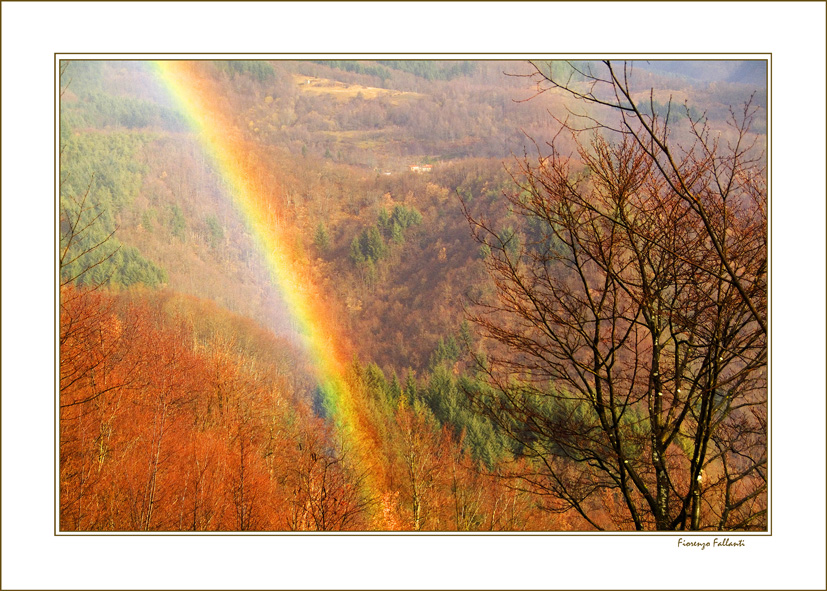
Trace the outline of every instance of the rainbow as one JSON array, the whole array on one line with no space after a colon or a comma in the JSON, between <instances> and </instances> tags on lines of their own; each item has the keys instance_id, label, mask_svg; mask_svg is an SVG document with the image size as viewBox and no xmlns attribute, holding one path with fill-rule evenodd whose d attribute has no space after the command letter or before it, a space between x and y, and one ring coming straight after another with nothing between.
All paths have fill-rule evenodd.
<instances>
[{"instance_id":1,"label":"rainbow","mask_svg":"<svg viewBox=\"0 0 827 591\"><path fill-rule=\"evenodd\" d=\"M368 493L378 499L386 482L375 441L366 416L359 412L358 394L345 378L347 359L336 336L336 323L326 307L307 265L302 259L294 238L288 237L287 229L277 219L270 196L276 189L265 175L263 165L256 161L256 146L245 138L222 102L215 82L194 61L155 61L150 68L168 91L196 135L203 150L227 186L226 192L236 209L246 221L267 264L273 283L280 293L295 324L301 341L312 363L327 408L355 451L359 465L365 467Z\"/></svg>"}]
</instances>

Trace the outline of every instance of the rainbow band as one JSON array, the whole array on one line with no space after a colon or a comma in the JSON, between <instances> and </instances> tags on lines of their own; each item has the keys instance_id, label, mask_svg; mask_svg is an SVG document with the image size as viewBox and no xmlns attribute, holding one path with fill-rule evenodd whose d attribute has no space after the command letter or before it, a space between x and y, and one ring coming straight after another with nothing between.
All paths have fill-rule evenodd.
<instances>
[{"instance_id":1,"label":"rainbow band","mask_svg":"<svg viewBox=\"0 0 827 591\"><path fill-rule=\"evenodd\" d=\"M363 407L357 400L357 395L344 378L347 365L334 332L336 324L323 304L319 291L309 278L311 274L299 255L294 242L276 221L264 190L270 183L252 157L256 147L246 140L229 114L214 81L199 68L199 62L175 61L156 61L151 67L164 86L170 93L198 138L204 152L212 161L216 171L226 182L228 195L237 210L246 221L267 264L273 283L280 292L290 315L295 321L300 338L312 362L327 407L353 447L359 465L365 468L368 493L378 498L385 481L375 439L371 436L368 418L357 410Z\"/></svg>"}]
</instances>

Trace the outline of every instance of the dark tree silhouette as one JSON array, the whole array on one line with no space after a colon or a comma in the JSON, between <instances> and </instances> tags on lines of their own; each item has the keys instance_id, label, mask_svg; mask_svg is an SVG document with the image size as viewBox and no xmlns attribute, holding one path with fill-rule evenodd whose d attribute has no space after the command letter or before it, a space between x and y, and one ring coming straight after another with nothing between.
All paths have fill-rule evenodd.
<instances>
[{"instance_id":1,"label":"dark tree silhouette","mask_svg":"<svg viewBox=\"0 0 827 591\"><path fill-rule=\"evenodd\" d=\"M480 365L487 386L467 391L474 405L509 434L529 464L512 474L528 489L562 503L596 528L675 529L762 529L766 527L767 455L767 194L763 154L757 153L749 127L756 110L748 103L738 116L732 111L724 143L708 120L687 118L688 146L671 141L669 120L635 103L629 68L604 62L605 75L594 74L594 65L581 65L562 83L537 64L540 89L558 88L589 108L564 121L548 155L520 158L512 175L519 189L505 197L521 223L518 230L505 232L463 207L475 238L488 249L485 264L497 287L494 295L474 301L467 314L488 339L487 357ZM606 516L607 494L624 510ZM566 156L558 148L566 139L577 148Z\"/></svg>"}]
</instances>

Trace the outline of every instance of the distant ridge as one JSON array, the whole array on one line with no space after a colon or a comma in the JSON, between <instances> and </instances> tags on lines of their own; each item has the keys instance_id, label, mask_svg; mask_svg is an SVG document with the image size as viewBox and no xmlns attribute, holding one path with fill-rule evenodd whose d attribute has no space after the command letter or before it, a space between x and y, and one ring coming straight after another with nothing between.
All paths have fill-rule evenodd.
<instances>
[{"instance_id":1,"label":"distant ridge","mask_svg":"<svg viewBox=\"0 0 827 591\"><path fill-rule=\"evenodd\" d=\"M665 60L635 61L635 67L652 72L688 78L706 83L721 82L747 84L760 88L767 88L767 68L765 60L750 60L742 61L709 59L705 61Z\"/></svg>"}]
</instances>

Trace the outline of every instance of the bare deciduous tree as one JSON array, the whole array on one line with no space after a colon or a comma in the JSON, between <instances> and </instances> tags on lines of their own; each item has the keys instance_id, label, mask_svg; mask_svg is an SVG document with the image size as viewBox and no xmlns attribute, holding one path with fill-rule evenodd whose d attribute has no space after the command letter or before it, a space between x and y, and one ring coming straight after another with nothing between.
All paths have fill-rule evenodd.
<instances>
[{"instance_id":1,"label":"bare deciduous tree","mask_svg":"<svg viewBox=\"0 0 827 591\"><path fill-rule=\"evenodd\" d=\"M519 189L507 196L510 208L523 222L518 232L503 232L463 206L474 236L490 253L484 261L496 285L495 295L475 301L468 315L488 339L488 359L481 366L488 386L467 392L477 408L495 421L517 443L530 468L512 474L523 487L574 510L594 528L677 529L763 529L767 522L767 193L763 155L757 152L749 129L756 110L749 103L728 121L729 142L720 141L710 122L687 113L688 146L671 141L669 119L635 103L628 69L605 61L600 77L590 67L577 69L577 81L558 82L538 64L540 82L558 88L591 108L559 123L576 147L576 154L564 155L557 149L561 134L550 145L550 155L520 158L512 175ZM618 515L606 515L607 494L622 508Z\"/></svg>"}]
</instances>

